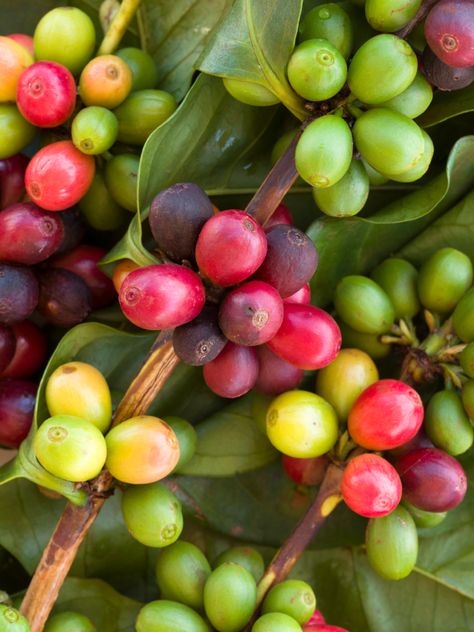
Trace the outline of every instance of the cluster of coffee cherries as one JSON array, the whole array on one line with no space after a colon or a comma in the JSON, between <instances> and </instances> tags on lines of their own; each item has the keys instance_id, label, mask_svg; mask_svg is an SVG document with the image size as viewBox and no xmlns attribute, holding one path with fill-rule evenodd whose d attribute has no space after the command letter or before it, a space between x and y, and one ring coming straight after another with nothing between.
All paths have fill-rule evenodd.
<instances>
[{"instance_id":1,"label":"cluster of coffee cherries","mask_svg":"<svg viewBox=\"0 0 474 632\"><path fill-rule=\"evenodd\" d=\"M251 215L239 210L215 211L207 195L194 183L175 184L158 195L151 204L149 223L162 260L170 262L141 267L130 272L128 263L120 280L119 301L125 315L138 327L153 330L174 328L173 343L176 354L188 365L203 366L204 379L211 390L224 397L233 398L241 396L254 387L273 392L276 380L284 389L293 388L302 380L304 370L321 368L333 360L339 350L341 339L339 328L332 317L321 309L311 306L308 282L314 274L317 263L317 252L311 240L292 224L288 210L282 204L263 229ZM116 279L124 269L119 266Z\"/></svg>"}]
</instances>

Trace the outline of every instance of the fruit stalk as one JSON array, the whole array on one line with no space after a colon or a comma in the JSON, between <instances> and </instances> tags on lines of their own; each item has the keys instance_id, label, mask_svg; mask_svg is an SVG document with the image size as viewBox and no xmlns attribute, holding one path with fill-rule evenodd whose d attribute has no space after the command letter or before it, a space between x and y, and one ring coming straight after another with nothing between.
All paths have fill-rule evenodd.
<instances>
[{"instance_id":1,"label":"fruit stalk","mask_svg":"<svg viewBox=\"0 0 474 632\"><path fill-rule=\"evenodd\" d=\"M110 54L114 52L118 46L122 38L130 24L140 4L140 0L123 0L106 33L97 53L97 55L101 55Z\"/></svg>"},{"instance_id":2,"label":"fruit stalk","mask_svg":"<svg viewBox=\"0 0 474 632\"><path fill-rule=\"evenodd\" d=\"M421 22L427 15L431 9L439 0L424 0L421 5L418 11L412 19L401 29L395 34L401 38L406 38L419 22Z\"/></svg>"}]
</instances>

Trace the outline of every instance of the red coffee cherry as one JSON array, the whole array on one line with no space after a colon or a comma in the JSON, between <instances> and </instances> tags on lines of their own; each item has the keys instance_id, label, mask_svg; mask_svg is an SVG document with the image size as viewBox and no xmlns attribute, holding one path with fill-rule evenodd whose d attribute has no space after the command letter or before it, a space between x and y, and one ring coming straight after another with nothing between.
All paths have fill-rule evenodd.
<instances>
[{"instance_id":1,"label":"red coffee cherry","mask_svg":"<svg viewBox=\"0 0 474 632\"><path fill-rule=\"evenodd\" d=\"M47 358L47 340L45 335L41 329L31 321L26 320L21 322L13 324L11 327L16 343L13 357L1 375L2 377L17 378L26 378L30 377L39 371L45 363Z\"/></svg>"},{"instance_id":2,"label":"red coffee cherry","mask_svg":"<svg viewBox=\"0 0 474 632\"><path fill-rule=\"evenodd\" d=\"M203 373L206 384L211 390L222 397L231 398L239 397L252 389L255 384L257 379L259 366L257 354L255 348L237 345L229 341L216 359L208 363L204 366Z\"/></svg>"},{"instance_id":3,"label":"red coffee cherry","mask_svg":"<svg viewBox=\"0 0 474 632\"><path fill-rule=\"evenodd\" d=\"M324 477L329 461L328 457L324 455L319 457L311 458L297 458L286 455L282 455L282 463L285 471L289 478L299 485L316 486L320 484ZM313 616L308 623L312 622Z\"/></svg>"}]
</instances>

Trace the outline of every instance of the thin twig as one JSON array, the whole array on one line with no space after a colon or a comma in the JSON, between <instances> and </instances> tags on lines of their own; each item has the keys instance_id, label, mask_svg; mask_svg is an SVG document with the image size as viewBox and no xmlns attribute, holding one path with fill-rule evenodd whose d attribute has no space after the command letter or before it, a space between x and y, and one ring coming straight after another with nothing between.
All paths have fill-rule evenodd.
<instances>
[{"instance_id":1,"label":"thin twig","mask_svg":"<svg viewBox=\"0 0 474 632\"><path fill-rule=\"evenodd\" d=\"M129 26L140 4L140 0L123 0L108 29L100 46L97 54L100 55L110 54L115 51Z\"/></svg>"},{"instance_id":2,"label":"thin twig","mask_svg":"<svg viewBox=\"0 0 474 632\"><path fill-rule=\"evenodd\" d=\"M412 19L401 29L394 34L401 38L406 38L417 25L420 22L425 18L431 9L440 0L424 0L421 5L418 11Z\"/></svg>"}]
</instances>

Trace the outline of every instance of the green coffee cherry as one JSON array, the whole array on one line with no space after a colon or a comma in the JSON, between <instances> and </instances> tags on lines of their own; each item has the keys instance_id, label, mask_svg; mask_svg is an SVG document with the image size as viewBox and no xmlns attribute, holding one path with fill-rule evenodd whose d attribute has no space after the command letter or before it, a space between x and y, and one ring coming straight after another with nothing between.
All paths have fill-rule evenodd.
<instances>
[{"instance_id":1,"label":"green coffee cherry","mask_svg":"<svg viewBox=\"0 0 474 632\"><path fill-rule=\"evenodd\" d=\"M183 604L172 601L164 600L157 600L146 604L140 611L135 623L135 628L136 632L210 632L210 627L199 614L189 607Z\"/></svg>"},{"instance_id":2,"label":"green coffee cherry","mask_svg":"<svg viewBox=\"0 0 474 632\"><path fill-rule=\"evenodd\" d=\"M404 183L413 182L419 179L426 174L430 166L434 151L434 145L429 135L423 130L421 129L424 141L424 148L422 157L416 165L407 171L402 173L403 174L392 175L392 179L395 181Z\"/></svg>"},{"instance_id":3,"label":"green coffee cherry","mask_svg":"<svg viewBox=\"0 0 474 632\"><path fill-rule=\"evenodd\" d=\"M412 517L415 523L418 528L432 528L440 524L447 516L447 512L431 512L422 510L410 504L403 500L403 506L408 510Z\"/></svg>"},{"instance_id":4,"label":"green coffee cherry","mask_svg":"<svg viewBox=\"0 0 474 632\"><path fill-rule=\"evenodd\" d=\"M109 231L114 230L122 226L130 217L126 210L119 206L112 197L106 186L104 176L102 172L96 170L93 182L87 192L81 199L78 204L88 224L96 230L105 231Z\"/></svg>"},{"instance_id":5,"label":"green coffee cherry","mask_svg":"<svg viewBox=\"0 0 474 632\"><path fill-rule=\"evenodd\" d=\"M474 288L472 288L460 300L455 309L452 317L453 327L456 334L462 341L468 343L474 341L474 320L472 316L474 312Z\"/></svg>"},{"instance_id":6,"label":"green coffee cherry","mask_svg":"<svg viewBox=\"0 0 474 632\"><path fill-rule=\"evenodd\" d=\"M295 136L299 130L297 128L288 131L284 134L278 139L273 147L271 154L271 161L273 166L277 162L288 148Z\"/></svg>"},{"instance_id":7,"label":"green coffee cherry","mask_svg":"<svg viewBox=\"0 0 474 632\"><path fill-rule=\"evenodd\" d=\"M420 269L418 279L418 291L421 303L427 309L436 313L446 314L452 311L471 285L473 280L473 267L469 258L462 252L454 248L446 247L435 252L424 262ZM472 322L472 311L470 315Z\"/></svg>"},{"instance_id":8,"label":"green coffee cherry","mask_svg":"<svg viewBox=\"0 0 474 632\"><path fill-rule=\"evenodd\" d=\"M316 598L313 590L310 585L303 581L291 579L283 581L271 588L264 600L262 606L262 614L277 612L288 615L302 625L310 619L316 607Z\"/></svg>"},{"instance_id":9,"label":"green coffee cherry","mask_svg":"<svg viewBox=\"0 0 474 632\"><path fill-rule=\"evenodd\" d=\"M350 64L348 72L348 83L351 91L361 102L373 105L380 104L402 93L412 82L416 75L418 65L416 56L409 44L395 35L387 34L381 34L373 37L363 44L355 54Z\"/></svg>"},{"instance_id":10,"label":"green coffee cherry","mask_svg":"<svg viewBox=\"0 0 474 632\"><path fill-rule=\"evenodd\" d=\"M419 312L421 308L417 292L417 281L418 273L415 267L407 261L399 258L390 258L385 260L374 269L371 274L372 279L385 291L389 298L394 309L396 319L405 318L411 319Z\"/></svg>"},{"instance_id":11,"label":"green coffee cherry","mask_svg":"<svg viewBox=\"0 0 474 632\"><path fill-rule=\"evenodd\" d=\"M274 398L274 396L261 393L254 391L252 395L251 414L259 430L266 436L266 418L268 409L270 405Z\"/></svg>"},{"instance_id":12,"label":"green coffee cherry","mask_svg":"<svg viewBox=\"0 0 474 632\"><path fill-rule=\"evenodd\" d=\"M203 604L204 585L211 572L210 564L199 548L189 542L178 541L162 550L158 558L156 568L156 577L161 596L165 599L174 600L187 605L197 610L202 610Z\"/></svg>"},{"instance_id":13,"label":"green coffee cherry","mask_svg":"<svg viewBox=\"0 0 474 632\"><path fill-rule=\"evenodd\" d=\"M309 11L301 22L299 28L299 40L302 41L316 39L325 39L338 49L342 56L347 59L351 53L353 42L353 27L349 16L340 5L333 2L320 5Z\"/></svg>"},{"instance_id":14,"label":"green coffee cherry","mask_svg":"<svg viewBox=\"0 0 474 632\"><path fill-rule=\"evenodd\" d=\"M338 49L325 39L310 39L299 44L294 50L290 58L287 69L288 79L294 90L306 100L315 101L320 101L332 98L339 92L345 83L347 75L347 64Z\"/></svg>"},{"instance_id":15,"label":"green coffee cherry","mask_svg":"<svg viewBox=\"0 0 474 632\"><path fill-rule=\"evenodd\" d=\"M14 608L0 603L0 632L30 632L30 627L27 620L19 611Z\"/></svg>"},{"instance_id":16,"label":"green coffee cherry","mask_svg":"<svg viewBox=\"0 0 474 632\"><path fill-rule=\"evenodd\" d=\"M118 140L121 142L134 145L143 145L151 133L159 126L170 117L177 107L176 101L170 93L160 90L148 90L133 91L114 111L115 115L118 120Z\"/></svg>"},{"instance_id":17,"label":"green coffee cherry","mask_svg":"<svg viewBox=\"0 0 474 632\"><path fill-rule=\"evenodd\" d=\"M362 210L367 200L370 187L369 179L367 172L362 164L360 160L352 160L350 167L342 179L332 186L324 189L317 188L313 189L313 197L320 210L330 217L349 217L355 215Z\"/></svg>"},{"instance_id":18,"label":"green coffee cherry","mask_svg":"<svg viewBox=\"0 0 474 632\"><path fill-rule=\"evenodd\" d=\"M223 82L224 86L231 96L237 100L248 105L257 106L269 106L274 105L280 102L279 98L268 88L260 84L239 79L231 78L223 78Z\"/></svg>"},{"instance_id":19,"label":"green coffee cherry","mask_svg":"<svg viewBox=\"0 0 474 632\"><path fill-rule=\"evenodd\" d=\"M381 104L381 107L392 109L401 113L409 118L413 119L417 117L427 110L433 98L433 89L425 77L418 71L414 80L403 92L389 100Z\"/></svg>"},{"instance_id":20,"label":"green coffee cherry","mask_svg":"<svg viewBox=\"0 0 474 632\"><path fill-rule=\"evenodd\" d=\"M296 167L301 177L314 187L322 188L334 185L345 175L351 165L353 146L351 130L346 122L340 117L333 115L326 115L317 119L308 125L298 141L295 154Z\"/></svg>"},{"instance_id":21,"label":"green coffee cherry","mask_svg":"<svg viewBox=\"0 0 474 632\"><path fill-rule=\"evenodd\" d=\"M357 348L367 353L372 358L376 360L386 357L390 354L391 345L381 341L377 335L358 332L345 323L340 321L339 324L342 336L342 344L344 348Z\"/></svg>"},{"instance_id":22,"label":"green coffee cherry","mask_svg":"<svg viewBox=\"0 0 474 632\"><path fill-rule=\"evenodd\" d=\"M44 632L96 632L96 627L89 618L82 614L75 612L71 612L63 612L52 617L48 620L44 629Z\"/></svg>"},{"instance_id":23,"label":"green coffee cherry","mask_svg":"<svg viewBox=\"0 0 474 632\"><path fill-rule=\"evenodd\" d=\"M112 197L118 205L132 212L136 212L137 208L137 181L139 162L139 156L132 154L121 154L115 156L107 162L105 173L105 183Z\"/></svg>"},{"instance_id":24,"label":"green coffee cherry","mask_svg":"<svg viewBox=\"0 0 474 632\"><path fill-rule=\"evenodd\" d=\"M106 151L114 144L117 139L118 133L118 122L116 116L109 110L103 107L95 106L91 106L83 109L77 114L72 123L71 133L74 145L81 151L86 154L95 155L100 154Z\"/></svg>"},{"instance_id":25,"label":"green coffee cherry","mask_svg":"<svg viewBox=\"0 0 474 632\"><path fill-rule=\"evenodd\" d=\"M186 420L176 416L167 416L162 418L172 428L178 439L180 454L179 460L173 472L179 472L180 468L190 461L195 452L197 440L197 435L193 426Z\"/></svg>"},{"instance_id":26,"label":"green coffee cherry","mask_svg":"<svg viewBox=\"0 0 474 632\"><path fill-rule=\"evenodd\" d=\"M34 449L36 457L42 466L50 473L60 478L75 482L87 481L96 477L103 468L106 458L106 443L101 431L94 425L86 420L68 415L56 415L43 422L39 428L34 438Z\"/></svg>"},{"instance_id":27,"label":"green coffee cherry","mask_svg":"<svg viewBox=\"0 0 474 632\"><path fill-rule=\"evenodd\" d=\"M363 158L360 159L367 173L369 180L370 185L375 186L379 186L385 184L389 179L384 175L377 171Z\"/></svg>"},{"instance_id":28,"label":"green coffee cherry","mask_svg":"<svg viewBox=\"0 0 474 632\"><path fill-rule=\"evenodd\" d=\"M253 626L250 632L302 632L302 629L298 622L288 615L281 613L274 613L272 612L259 617Z\"/></svg>"},{"instance_id":29,"label":"green coffee cherry","mask_svg":"<svg viewBox=\"0 0 474 632\"><path fill-rule=\"evenodd\" d=\"M369 23L375 30L387 33L391 33L400 29L408 23L416 14L421 4L421 0L366 0L365 5L365 10L366 18Z\"/></svg>"},{"instance_id":30,"label":"green coffee cherry","mask_svg":"<svg viewBox=\"0 0 474 632\"><path fill-rule=\"evenodd\" d=\"M430 400L425 414L424 425L427 434L435 446L454 456L464 453L470 448L474 440L474 434L472 425L465 411L460 397L455 391L445 390L436 392Z\"/></svg>"},{"instance_id":31,"label":"green coffee cherry","mask_svg":"<svg viewBox=\"0 0 474 632\"><path fill-rule=\"evenodd\" d=\"M343 278L336 287L334 304L339 315L349 326L359 332L378 335L388 332L393 324L395 317L395 312L388 296L380 286L369 278L358 275L351 275Z\"/></svg>"},{"instance_id":32,"label":"green coffee cherry","mask_svg":"<svg viewBox=\"0 0 474 632\"><path fill-rule=\"evenodd\" d=\"M122 511L125 523L132 536L146 546L160 548L170 545L178 539L183 527L183 519L181 505L177 498L162 484L158 482L149 484L128 487L123 493L122 500Z\"/></svg>"},{"instance_id":33,"label":"green coffee cherry","mask_svg":"<svg viewBox=\"0 0 474 632\"><path fill-rule=\"evenodd\" d=\"M342 349L331 364L317 372L316 383L316 392L333 406L340 421L345 421L355 401L364 390L379 379L377 367L368 354L358 349Z\"/></svg>"},{"instance_id":34,"label":"green coffee cherry","mask_svg":"<svg viewBox=\"0 0 474 632\"><path fill-rule=\"evenodd\" d=\"M466 376L470 378L474 378L474 343L469 343L464 349L459 356L459 361L462 368Z\"/></svg>"},{"instance_id":35,"label":"green coffee cherry","mask_svg":"<svg viewBox=\"0 0 474 632\"><path fill-rule=\"evenodd\" d=\"M1 103L0 106L0 159L8 158L18 153L26 147L33 139L36 132L35 127L23 118L15 104Z\"/></svg>"},{"instance_id":36,"label":"green coffee cherry","mask_svg":"<svg viewBox=\"0 0 474 632\"><path fill-rule=\"evenodd\" d=\"M355 144L365 160L375 169L389 178L405 172L414 167L422 160L425 149L425 142L422 130L414 121L395 111L385 108L376 108L363 113L356 121L353 130Z\"/></svg>"},{"instance_id":37,"label":"green coffee cherry","mask_svg":"<svg viewBox=\"0 0 474 632\"><path fill-rule=\"evenodd\" d=\"M238 564L224 563L214 570L207 580L204 590L204 603L206 615L214 628L219 632L239 632L248 622L256 606L257 593L255 580L247 570Z\"/></svg>"},{"instance_id":38,"label":"green coffee cherry","mask_svg":"<svg viewBox=\"0 0 474 632\"><path fill-rule=\"evenodd\" d=\"M474 420L474 380L470 380L464 384L462 391L462 400L464 408L467 414L471 420Z\"/></svg>"},{"instance_id":39,"label":"green coffee cherry","mask_svg":"<svg viewBox=\"0 0 474 632\"><path fill-rule=\"evenodd\" d=\"M418 553L418 537L415 522L407 510L400 506L386 517L370 519L366 531L366 547L368 559L373 569L383 578L393 580L399 580L408 576L415 566Z\"/></svg>"},{"instance_id":40,"label":"green coffee cherry","mask_svg":"<svg viewBox=\"0 0 474 632\"><path fill-rule=\"evenodd\" d=\"M222 552L216 559L214 563L215 568L224 563L231 563L238 564L247 570L253 577L258 584L264 573L265 567L263 557L259 552L253 548L244 546L236 546L228 549Z\"/></svg>"},{"instance_id":41,"label":"green coffee cherry","mask_svg":"<svg viewBox=\"0 0 474 632\"><path fill-rule=\"evenodd\" d=\"M153 58L146 52L140 48L130 47L119 49L115 54L127 63L132 73L132 92L139 90L153 89L157 83L158 77L157 69Z\"/></svg>"}]
</instances>

